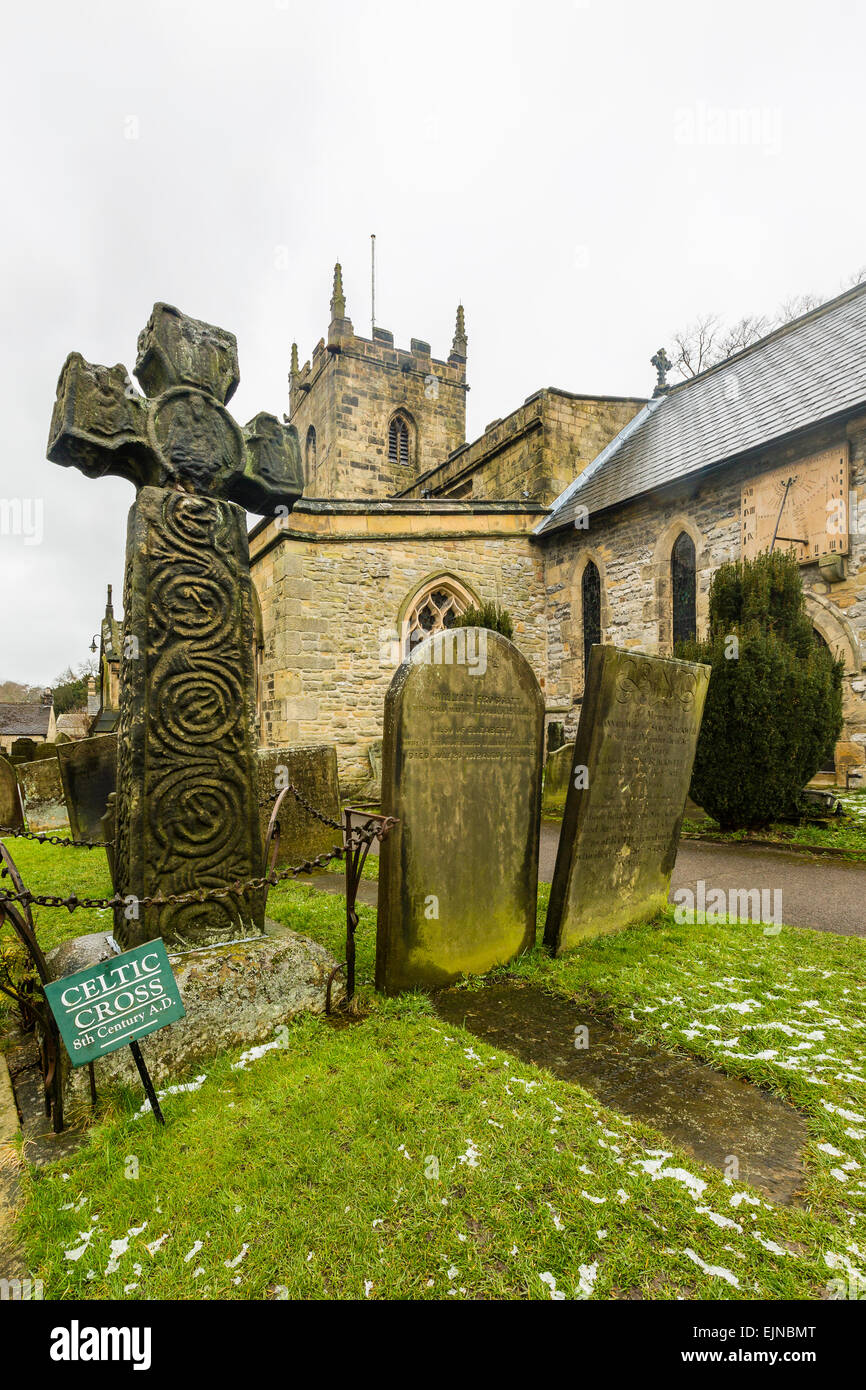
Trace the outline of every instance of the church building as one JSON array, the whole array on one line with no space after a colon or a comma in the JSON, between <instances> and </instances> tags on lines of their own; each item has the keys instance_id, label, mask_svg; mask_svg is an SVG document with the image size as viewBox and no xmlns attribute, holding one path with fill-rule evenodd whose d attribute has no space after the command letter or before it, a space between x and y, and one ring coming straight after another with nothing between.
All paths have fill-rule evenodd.
<instances>
[{"instance_id":1,"label":"church building","mask_svg":"<svg viewBox=\"0 0 866 1390\"><path fill-rule=\"evenodd\" d=\"M289 514L261 520L250 533L251 568L259 605L257 629L258 717L262 744L335 743L343 791L357 797L376 795L384 695L396 667L419 638L448 626L470 605L492 600L511 612L515 641L531 663L546 697L547 720L575 736L589 647L597 641L669 655L676 639L706 627L709 581L719 563L776 545L796 551L815 633L843 660L845 728L836 754L852 764L866 762L866 284L850 289L698 376L668 387L664 351L652 358L659 377L652 397L590 396L551 387L538 390L472 442L465 441L467 334L461 305L448 357L434 357L429 343L413 338L404 350L379 326L368 339L354 333L337 265L328 332L301 368L293 345L288 418L298 434L305 470L304 495Z\"/></svg>"}]
</instances>

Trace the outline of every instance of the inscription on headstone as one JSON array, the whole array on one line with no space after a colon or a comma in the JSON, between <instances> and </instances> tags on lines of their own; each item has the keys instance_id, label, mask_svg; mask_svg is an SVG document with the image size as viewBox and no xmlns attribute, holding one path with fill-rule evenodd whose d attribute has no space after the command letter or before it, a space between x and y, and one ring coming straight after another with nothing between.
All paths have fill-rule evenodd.
<instances>
[{"instance_id":1,"label":"inscription on headstone","mask_svg":"<svg viewBox=\"0 0 866 1390\"><path fill-rule=\"evenodd\" d=\"M386 697L383 749L382 812L399 820L382 847L379 885L376 984L389 994L413 987L441 988L464 974L480 974L534 945L537 885L544 700L533 671L518 649L499 634L469 627L429 637L396 672Z\"/></svg>"},{"instance_id":2,"label":"inscription on headstone","mask_svg":"<svg viewBox=\"0 0 866 1390\"><path fill-rule=\"evenodd\" d=\"M591 655L545 928L545 943L556 954L587 937L617 930L650 916L667 902L709 676L706 666L648 656L607 646L594 646Z\"/></svg>"},{"instance_id":3,"label":"inscription on headstone","mask_svg":"<svg viewBox=\"0 0 866 1390\"><path fill-rule=\"evenodd\" d=\"M73 839L96 842L102 838L101 820L107 809L109 795L116 790L117 774L117 734L108 734L57 746L57 755Z\"/></svg>"}]
</instances>

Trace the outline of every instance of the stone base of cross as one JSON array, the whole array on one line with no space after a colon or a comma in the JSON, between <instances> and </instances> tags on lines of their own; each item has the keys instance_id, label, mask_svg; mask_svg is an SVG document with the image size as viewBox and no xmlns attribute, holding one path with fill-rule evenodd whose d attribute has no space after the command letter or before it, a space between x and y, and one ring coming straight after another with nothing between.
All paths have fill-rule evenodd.
<instances>
[{"instance_id":1,"label":"stone base of cross","mask_svg":"<svg viewBox=\"0 0 866 1390\"><path fill-rule=\"evenodd\" d=\"M232 887L263 874L256 754L252 595L244 508L266 515L290 509L304 488L296 430L260 413L242 430L224 408L239 382L236 342L233 335L158 303L139 341L135 374L148 396L138 395L124 366L98 367L71 353L60 373L47 457L91 476L121 475L137 485L137 497L129 515L124 598L114 862L116 890L128 901L116 914L114 936L125 949L160 935L178 950L240 938L264 929L262 894L242 894ZM147 906L141 899L181 894L183 902Z\"/></svg>"}]
</instances>

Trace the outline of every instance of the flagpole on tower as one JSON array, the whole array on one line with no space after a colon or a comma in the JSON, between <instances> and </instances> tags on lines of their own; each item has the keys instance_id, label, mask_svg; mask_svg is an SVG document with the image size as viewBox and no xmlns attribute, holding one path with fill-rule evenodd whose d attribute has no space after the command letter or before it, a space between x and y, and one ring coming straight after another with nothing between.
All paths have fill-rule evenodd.
<instances>
[{"instance_id":1,"label":"flagpole on tower","mask_svg":"<svg viewBox=\"0 0 866 1390\"><path fill-rule=\"evenodd\" d=\"M371 335L375 328L375 248L376 238L375 234L371 234Z\"/></svg>"}]
</instances>

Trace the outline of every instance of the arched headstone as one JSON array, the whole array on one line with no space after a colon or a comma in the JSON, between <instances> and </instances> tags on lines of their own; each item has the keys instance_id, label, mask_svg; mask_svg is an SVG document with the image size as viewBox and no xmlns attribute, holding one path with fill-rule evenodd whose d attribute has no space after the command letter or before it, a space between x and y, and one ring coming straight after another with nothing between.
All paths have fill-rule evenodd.
<instances>
[{"instance_id":1,"label":"arched headstone","mask_svg":"<svg viewBox=\"0 0 866 1390\"><path fill-rule=\"evenodd\" d=\"M383 844L380 862L376 986L389 994L411 987L441 988L464 974L481 974L534 945L537 885L544 702L535 674L519 650L500 634L477 628L459 628L434 635L419 645L395 674L386 697L383 749L382 812L399 820Z\"/></svg>"}]
</instances>

